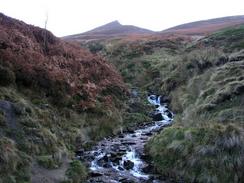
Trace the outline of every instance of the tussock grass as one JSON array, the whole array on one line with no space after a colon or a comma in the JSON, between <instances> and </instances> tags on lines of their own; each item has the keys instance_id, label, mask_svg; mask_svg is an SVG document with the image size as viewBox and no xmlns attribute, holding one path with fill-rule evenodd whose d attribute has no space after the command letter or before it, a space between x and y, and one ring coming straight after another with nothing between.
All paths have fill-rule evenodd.
<instances>
[{"instance_id":1,"label":"tussock grass","mask_svg":"<svg viewBox=\"0 0 244 183\"><path fill-rule=\"evenodd\" d=\"M244 165L243 163L244 151L244 133L243 129L234 124L223 125L215 124L214 124L203 127L193 127L189 128L175 127L171 127L166 129L161 133L150 140L149 144L147 144L146 149L151 156L157 171L166 176L171 176L177 179L184 178L186 182L221 182L225 183L234 182L241 182L244 177L243 169Z\"/></svg>"},{"instance_id":2,"label":"tussock grass","mask_svg":"<svg viewBox=\"0 0 244 183\"><path fill-rule=\"evenodd\" d=\"M5 137L1 137L0 140L0 162L1 160L0 173L1 175L5 175L0 177L0 182L6 182L10 181L14 182L19 181L26 181L28 180L30 175L28 171L29 164L31 158L26 154L18 150L14 141L10 139Z\"/></svg>"},{"instance_id":3,"label":"tussock grass","mask_svg":"<svg viewBox=\"0 0 244 183\"><path fill-rule=\"evenodd\" d=\"M79 161L77 160L75 160L71 162L69 167L66 172L67 177L69 178L68 182L73 183L80 183L81 181L85 181L87 177L88 176L86 167Z\"/></svg>"}]
</instances>

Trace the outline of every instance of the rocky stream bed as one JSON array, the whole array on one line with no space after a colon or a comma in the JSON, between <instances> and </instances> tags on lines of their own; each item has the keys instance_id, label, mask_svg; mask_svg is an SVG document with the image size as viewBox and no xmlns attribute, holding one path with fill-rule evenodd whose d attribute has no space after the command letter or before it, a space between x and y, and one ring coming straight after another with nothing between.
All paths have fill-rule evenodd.
<instances>
[{"instance_id":1,"label":"rocky stream bed","mask_svg":"<svg viewBox=\"0 0 244 183\"><path fill-rule=\"evenodd\" d=\"M76 155L79 157L83 157L83 161L86 161L90 166L91 175L87 183L153 183L167 182L169 181L160 180L161 178L157 175L151 174L151 165L145 161L146 157L144 153L144 146L151 136L156 133L162 130L166 126L170 125L173 119L173 113L168 110L166 102L162 96L154 95L149 95L148 100L151 104L155 106L155 110L151 114L154 121L140 127L136 130L129 132L121 134L112 138L108 138L101 141L90 151L82 152L82 156Z\"/></svg>"}]
</instances>

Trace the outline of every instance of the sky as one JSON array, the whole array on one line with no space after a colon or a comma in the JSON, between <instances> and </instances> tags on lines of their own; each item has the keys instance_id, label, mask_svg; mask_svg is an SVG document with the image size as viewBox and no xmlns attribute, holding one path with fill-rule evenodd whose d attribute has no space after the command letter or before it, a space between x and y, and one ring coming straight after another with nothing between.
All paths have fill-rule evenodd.
<instances>
[{"instance_id":1,"label":"sky","mask_svg":"<svg viewBox=\"0 0 244 183\"><path fill-rule=\"evenodd\" d=\"M6 15L23 21L30 24L44 28L46 19L47 19L47 29L59 37L84 32L105 24L115 20L117 20L124 25L133 25L156 31L160 31L177 25L194 21L234 15L244 15L244 0L0 0L0 11Z\"/></svg>"}]
</instances>

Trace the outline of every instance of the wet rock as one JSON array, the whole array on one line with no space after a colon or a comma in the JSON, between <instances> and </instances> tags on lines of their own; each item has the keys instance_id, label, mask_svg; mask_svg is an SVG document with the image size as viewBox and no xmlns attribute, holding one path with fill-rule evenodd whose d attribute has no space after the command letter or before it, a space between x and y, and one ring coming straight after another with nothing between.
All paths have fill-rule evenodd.
<instances>
[{"instance_id":1,"label":"wet rock","mask_svg":"<svg viewBox=\"0 0 244 183\"><path fill-rule=\"evenodd\" d=\"M149 158L149 155L145 154L141 154L140 157L141 159L145 160L149 160L150 156Z\"/></svg>"},{"instance_id":2,"label":"wet rock","mask_svg":"<svg viewBox=\"0 0 244 183\"><path fill-rule=\"evenodd\" d=\"M150 165L148 165L143 168L142 169L143 172L147 174L152 173L154 168L153 166L149 164Z\"/></svg>"},{"instance_id":3,"label":"wet rock","mask_svg":"<svg viewBox=\"0 0 244 183\"><path fill-rule=\"evenodd\" d=\"M102 167L105 168L112 168L112 165L109 163L105 163L105 165L104 163Z\"/></svg>"},{"instance_id":4,"label":"wet rock","mask_svg":"<svg viewBox=\"0 0 244 183\"><path fill-rule=\"evenodd\" d=\"M84 154L84 149L80 149L76 151L75 154L81 156Z\"/></svg>"},{"instance_id":5,"label":"wet rock","mask_svg":"<svg viewBox=\"0 0 244 183\"><path fill-rule=\"evenodd\" d=\"M131 128L133 127L129 128L131 127L127 127L127 131L126 129L127 133L134 133L134 129Z\"/></svg>"},{"instance_id":6,"label":"wet rock","mask_svg":"<svg viewBox=\"0 0 244 183\"><path fill-rule=\"evenodd\" d=\"M128 160L123 162L125 163L123 165L125 169L130 170L128 169L133 169L134 165L134 163L132 161Z\"/></svg>"},{"instance_id":7,"label":"wet rock","mask_svg":"<svg viewBox=\"0 0 244 183\"><path fill-rule=\"evenodd\" d=\"M98 172L91 172L89 173L90 177L96 177L103 176L103 174Z\"/></svg>"},{"instance_id":8,"label":"wet rock","mask_svg":"<svg viewBox=\"0 0 244 183\"><path fill-rule=\"evenodd\" d=\"M94 156L98 156L100 153L96 151L94 152Z\"/></svg>"},{"instance_id":9,"label":"wet rock","mask_svg":"<svg viewBox=\"0 0 244 183\"><path fill-rule=\"evenodd\" d=\"M120 166L117 168L121 171L125 170L124 169L124 168Z\"/></svg>"},{"instance_id":10,"label":"wet rock","mask_svg":"<svg viewBox=\"0 0 244 183\"><path fill-rule=\"evenodd\" d=\"M148 132L144 134L147 136L152 136L154 134L152 132Z\"/></svg>"},{"instance_id":11,"label":"wet rock","mask_svg":"<svg viewBox=\"0 0 244 183\"><path fill-rule=\"evenodd\" d=\"M111 154L110 161L111 159L111 163L112 162L115 164L119 164L119 161L122 160L122 155L114 154L115 153Z\"/></svg>"},{"instance_id":12,"label":"wet rock","mask_svg":"<svg viewBox=\"0 0 244 183\"><path fill-rule=\"evenodd\" d=\"M107 168L111 167L111 165L109 163L109 158L107 155L103 157L97 161L97 164L102 167Z\"/></svg>"},{"instance_id":13,"label":"wet rock","mask_svg":"<svg viewBox=\"0 0 244 183\"><path fill-rule=\"evenodd\" d=\"M170 98L166 96L161 96L160 100L160 104L170 103Z\"/></svg>"},{"instance_id":14,"label":"wet rock","mask_svg":"<svg viewBox=\"0 0 244 183\"><path fill-rule=\"evenodd\" d=\"M135 145L137 143L133 142L122 142L123 145Z\"/></svg>"},{"instance_id":15,"label":"wet rock","mask_svg":"<svg viewBox=\"0 0 244 183\"><path fill-rule=\"evenodd\" d=\"M169 118L172 118L173 116L172 112L168 110L166 110L165 113Z\"/></svg>"},{"instance_id":16,"label":"wet rock","mask_svg":"<svg viewBox=\"0 0 244 183\"><path fill-rule=\"evenodd\" d=\"M161 113L156 113L158 114L153 115L152 119L153 117L153 121L159 121L164 120L164 119Z\"/></svg>"},{"instance_id":17,"label":"wet rock","mask_svg":"<svg viewBox=\"0 0 244 183\"><path fill-rule=\"evenodd\" d=\"M124 136L125 135L121 134L117 137L122 138L124 138Z\"/></svg>"},{"instance_id":18,"label":"wet rock","mask_svg":"<svg viewBox=\"0 0 244 183\"><path fill-rule=\"evenodd\" d=\"M126 178L123 178L119 180L119 182L124 183L135 183L135 181L130 180Z\"/></svg>"}]
</instances>

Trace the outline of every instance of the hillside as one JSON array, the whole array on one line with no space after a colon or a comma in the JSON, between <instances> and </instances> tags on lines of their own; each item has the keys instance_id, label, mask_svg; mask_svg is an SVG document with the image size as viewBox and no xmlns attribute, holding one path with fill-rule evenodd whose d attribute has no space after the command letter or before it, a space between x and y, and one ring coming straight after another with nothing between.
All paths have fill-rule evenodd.
<instances>
[{"instance_id":1,"label":"hillside","mask_svg":"<svg viewBox=\"0 0 244 183\"><path fill-rule=\"evenodd\" d=\"M101 54L117 67L127 84L131 87L137 89L140 96L145 98L148 92L167 96L170 103L170 108L175 114L175 118L172 126L165 129L155 136L147 143L145 151L150 158L147 160L152 162L151 173L158 173L167 179L167 177L173 178L177 182L181 181L188 182L222 182L226 183L233 182L241 182L244 178L243 170L244 144L244 112L243 108L244 96L244 58L243 51L244 31L243 26L233 26L215 32L198 40L192 40L185 37L172 37L157 39L127 40L117 40L88 43L87 47L93 51Z\"/></svg>"},{"instance_id":2,"label":"hillside","mask_svg":"<svg viewBox=\"0 0 244 183\"><path fill-rule=\"evenodd\" d=\"M82 148L86 148L98 140L106 136L117 133L123 125L123 121L122 114L127 93L127 89L120 76L114 67L102 58L93 54L77 45L65 42L57 38L50 32L46 30L26 24L23 22L0 14L0 127L0 159L1 163L0 170L0 182L44 182L58 182L74 178L71 175L67 177L65 173L68 167L74 152L78 149ZM79 161L77 166L80 167L80 179L86 177L86 168Z\"/></svg>"},{"instance_id":3,"label":"hillside","mask_svg":"<svg viewBox=\"0 0 244 183\"><path fill-rule=\"evenodd\" d=\"M205 35L210 34L222 29L243 24L244 24L244 15L238 16L233 16L217 18L199 21L193 22L188 23L180 25L158 32L154 32L150 30L145 29L130 25L121 25L118 21L114 21L84 33L73 35L66 36L61 39L69 41L75 41L83 43L90 42L103 41L107 41L115 39L119 39L128 41L131 40L158 40L167 39L173 37L184 37L199 36L201 37Z\"/></svg>"},{"instance_id":4,"label":"hillside","mask_svg":"<svg viewBox=\"0 0 244 183\"><path fill-rule=\"evenodd\" d=\"M244 16L242 15L240 16L234 16L218 18L206 20L199 21L193 22L188 23L176 26L162 31L161 33L166 34L170 33L188 35L203 35L207 34L212 33L221 29L229 27L236 25L244 24Z\"/></svg>"},{"instance_id":5,"label":"hillside","mask_svg":"<svg viewBox=\"0 0 244 183\"><path fill-rule=\"evenodd\" d=\"M135 137L146 143L143 157L149 164L146 171L168 182L225 183L241 183L244 179L244 67L244 26L235 24L244 17L229 18L210 20L212 26L207 26L209 21L180 26L176 28L177 34L161 34L153 35L143 30L138 37L134 32L140 32L137 28L130 26L122 26L116 21L88 32L88 37L66 37L70 40L81 41L80 45L62 40L53 36L51 32L24 23L1 14L0 15L0 161L0 182L31 182L35 183L48 182L68 182L73 183L86 181L88 176L87 166L84 160L92 162L92 158L85 156L84 152L91 150L92 156L104 169L112 166L108 163L111 158L118 163L122 155L115 154L121 144L126 145L121 150L122 154L134 144ZM150 120L147 116L153 108L147 104L147 95L151 94L162 95L165 100L169 102L168 107L174 114L174 119L171 125L158 132L148 141L136 132L135 127L147 126L146 122ZM101 143L102 150L113 150L105 156L101 149L93 150L94 144L105 137L108 144ZM236 23L229 27L219 30L223 24L227 25L226 21ZM89 175L96 181L103 175L95 173ZM105 172L103 181L109 182L108 174L112 172ZM123 129L136 134L130 135L123 134ZM118 134L115 139L121 139L110 146L112 140ZM192 35L201 35L200 39L192 39ZM127 162L123 165L134 166L133 162ZM127 183L129 180L119 177L115 177ZM130 141L123 141L124 137L128 137ZM128 175L122 167L118 169ZM145 133L149 138L153 133ZM184 30L182 36L180 31Z\"/></svg>"},{"instance_id":6,"label":"hillside","mask_svg":"<svg viewBox=\"0 0 244 183\"><path fill-rule=\"evenodd\" d=\"M79 42L86 41L103 40L115 38L120 38L125 37L131 35L148 35L153 33L153 31L152 31L134 26L132 25L121 25L118 21L114 21L109 23L84 33L74 35L66 36L62 39L71 41L74 40Z\"/></svg>"}]
</instances>

